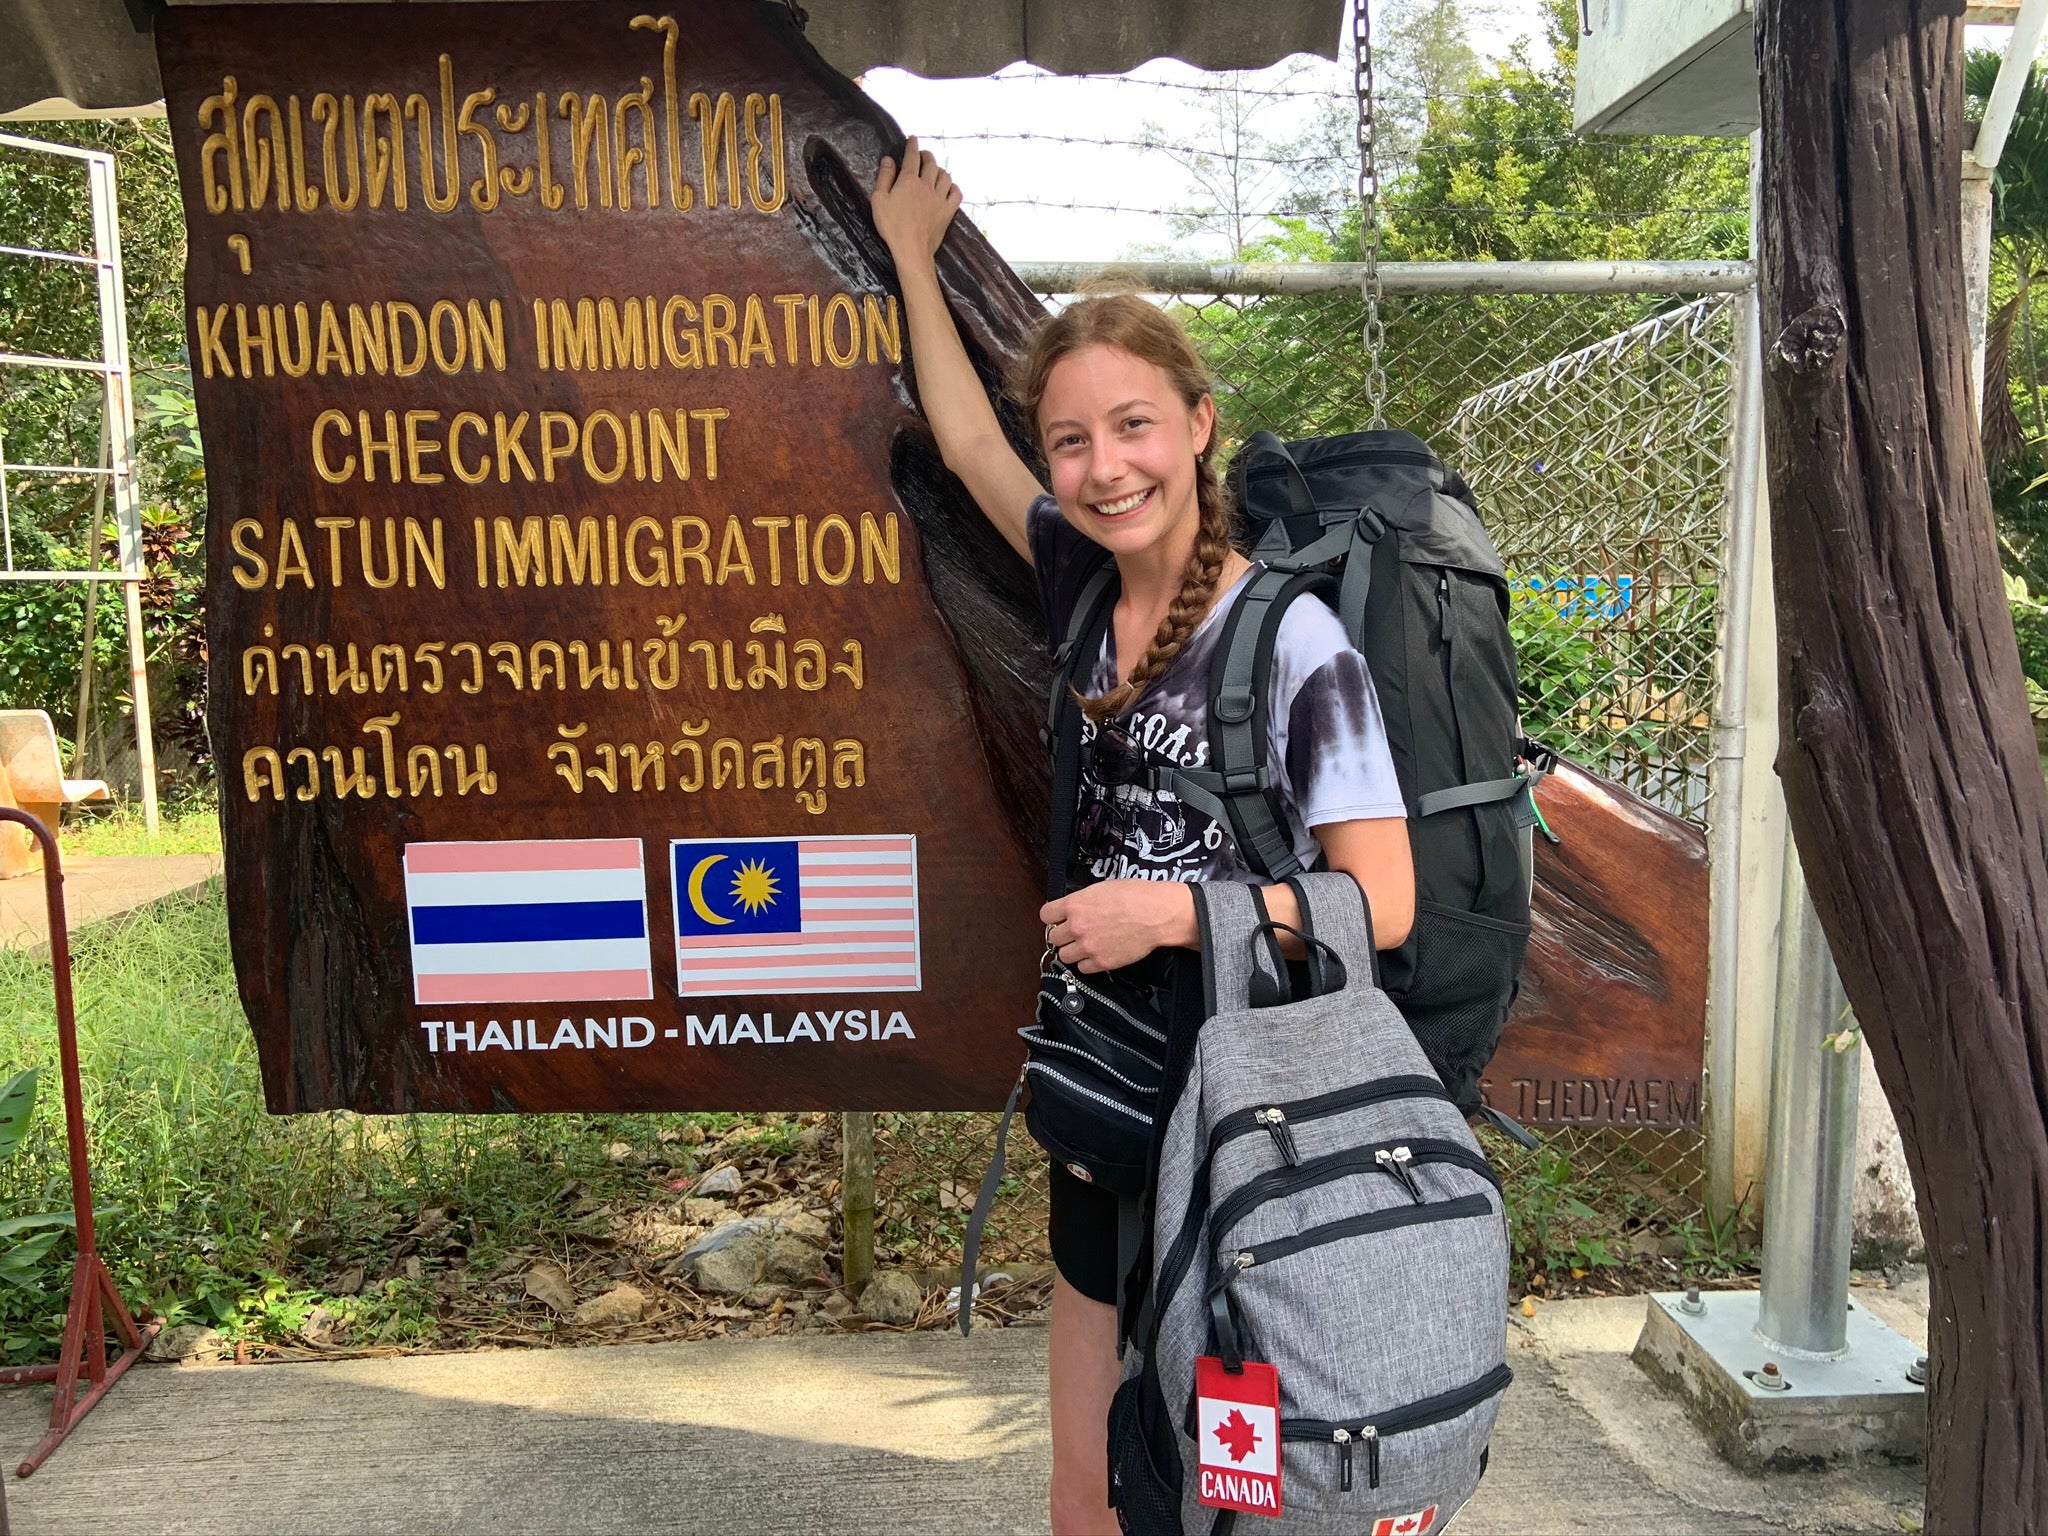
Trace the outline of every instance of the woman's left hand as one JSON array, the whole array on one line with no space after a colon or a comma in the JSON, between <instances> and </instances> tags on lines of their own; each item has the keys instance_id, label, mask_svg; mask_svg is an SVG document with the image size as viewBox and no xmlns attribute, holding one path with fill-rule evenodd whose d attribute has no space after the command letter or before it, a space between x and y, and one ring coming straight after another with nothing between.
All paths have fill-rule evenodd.
<instances>
[{"instance_id":1,"label":"woman's left hand","mask_svg":"<svg viewBox=\"0 0 2048 1536\"><path fill-rule=\"evenodd\" d=\"M1198 941L1192 893L1184 883L1121 879L1090 885L1043 906L1040 916L1047 929L1047 943L1064 963L1086 974L1131 965L1161 946L1194 947Z\"/></svg>"}]
</instances>

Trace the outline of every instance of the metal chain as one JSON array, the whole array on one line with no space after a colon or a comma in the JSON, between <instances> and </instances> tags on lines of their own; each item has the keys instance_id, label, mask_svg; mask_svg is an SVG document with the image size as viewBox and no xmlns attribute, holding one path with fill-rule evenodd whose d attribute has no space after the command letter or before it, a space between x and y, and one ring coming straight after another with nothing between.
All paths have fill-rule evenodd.
<instances>
[{"instance_id":1,"label":"metal chain","mask_svg":"<svg viewBox=\"0 0 2048 1536\"><path fill-rule=\"evenodd\" d=\"M1366 310L1362 339L1367 368L1365 389L1369 427L1383 429L1389 389L1384 363L1385 331L1381 313L1382 285L1380 270L1379 181L1375 158L1376 136L1373 70L1368 0L1353 0L1353 37L1355 52L1356 129L1358 153L1358 194L1361 211L1361 245L1365 272L1363 286Z\"/></svg>"}]
</instances>

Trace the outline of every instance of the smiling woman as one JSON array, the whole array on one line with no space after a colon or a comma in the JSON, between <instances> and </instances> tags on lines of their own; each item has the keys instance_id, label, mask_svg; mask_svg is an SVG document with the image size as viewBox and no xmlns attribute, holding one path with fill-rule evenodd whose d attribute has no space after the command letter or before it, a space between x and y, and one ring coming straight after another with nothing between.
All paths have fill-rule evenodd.
<instances>
[{"instance_id":1,"label":"smiling woman","mask_svg":"<svg viewBox=\"0 0 2048 1536\"><path fill-rule=\"evenodd\" d=\"M871 205L898 272L923 406L944 459L1000 534L1032 564L1048 635L1071 638L1061 654L1085 719L1075 732L1063 680L1055 683L1055 741L1080 742L1078 784L1064 774L1052 816L1058 832L1048 855L1051 899L1041 910L1049 961L1067 974L1109 972L1163 1019L1199 1015L1200 983L1188 952L1200 947L1191 883L1218 881L1262 886L1273 919L1291 925L1302 918L1293 892L1254 871L1221 823L1165 786L1159 773L1192 741L1206 758L1210 665L1222 618L1243 593L1253 565L1230 542L1230 506L1211 459L1216 416L1207 376L1187 335L1162 311L1131 294L1083 299L1041 327L1025 359L1014 394L1049 468L1050 494L1007 439L945 305L933 259L961 198L950 178L910 140L900 168L883 159ZM1415 897L1403 802L1366 664L1327 607L1304 603L1285 610L1262 719L1288 831L1301 858L1353 876L1369 897L1381 946L1400 945L1411 927ZM1052 1524L1057 1531L1113 1531L1104 1423L1118 1375L1115 1302L1125 1278L1119 1259L1119 1199L1053 1164L1051 1242L1056 1269L1051 1346ZM1109 603L1098 649L1078 644L1074 612L1099 613Z\"/></svg>"}]
</instances>

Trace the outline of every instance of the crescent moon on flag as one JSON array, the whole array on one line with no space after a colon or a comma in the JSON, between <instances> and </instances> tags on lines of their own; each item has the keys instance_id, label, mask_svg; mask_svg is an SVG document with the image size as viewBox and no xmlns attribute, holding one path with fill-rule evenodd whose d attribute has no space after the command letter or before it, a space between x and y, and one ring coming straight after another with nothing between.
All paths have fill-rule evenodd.
<instances>
[{"instance_id":1,"label":"crescent moon on flag","mask_svg":"<svg viewBox=\"0 0 2048 1536\"><path fill-rule=\"evenodd\" d=\"M718 915L709 908L703 892L703 880L712 867L724 859L727 855L711 855L700 860L693 870L686 884L687 895L692 908L699 918L707 923L715 925L728 925L733 919Z\"/></svg>"}]
</instances>

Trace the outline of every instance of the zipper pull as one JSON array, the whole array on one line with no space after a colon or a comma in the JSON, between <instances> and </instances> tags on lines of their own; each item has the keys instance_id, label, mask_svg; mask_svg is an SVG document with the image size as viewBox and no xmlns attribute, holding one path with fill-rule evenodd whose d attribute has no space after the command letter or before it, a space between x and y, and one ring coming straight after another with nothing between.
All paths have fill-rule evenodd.
<instances>
[{"instance_id":1,"label":"zipper pull","mask_svg":"<svg viewBox=\"0 0 2048 1536\"><path fill-rule=\"evenodd\" d=\"M1078 1017L1084 1010L1085 1004L1077 981L1070 971L1065 978L1065 993L1059 1002L1060 1008L1070 1016Z\"/></svg>"},{"instance_id":2,"label":"zipper pull","mask_svg":"<svg viewBox=\"0 0 2048 1536\"><path fill-rule=\"evenodd\" d=\"M1390 1149L1381 1149L1374 1154L1376 1162L1402 1185L1416 1205L1424 1203L1424 1198L1409 1166L1412 1156L1410 1149L1403 1146Z\"/></svg>"},{"instance_id":3,"label":"zipper pull","mask_svg":"<svg viewBox=\"0 0 2048 1536\"><path fill-rule=\"evenodd\" d=\"M1440 635L1447 634L1450 599L1447 572L1440 571L1436 594L1440 624Z\"/></svg>"},{"instance_id":4,"label":"zipper pull","mask_svg":"<svg viewBox=\"0 0 2048 1536\"><path fill-rule=\"evenodd\" d=\"M1353 1469L1352 1438L1348 1430L1342 1427L1334 1429L1333 1438L1340 1450L1340 1492L1350 1492L1353 1487Z\"/></svg>"},{"instance_id":5,"label":"zipper pull","mask_svg":"<svg viewBox=\"0 0 2048 1536\"><path fill-rule=\"evenodd\" d=\"M1299 1167L1300 1157L1282 1108L1275 1106L1255 1110L1255 1120L1267 1128L1280 1155L1289 1167Z\"/></svg>"},{"instance_id":6,"label":"zipper pull","mask_svg":"<svg viewBox=\"0 0 2048 1536\"><path fill-rule=\"evenodd\" d=\"M1365 1425L1359 1432L1359 1437L1367 1444L1368 1488L1377 1490L1380 1485L1380 1465L1379 1434L1375 1426Z\"/></svg>"}]
</instances>

